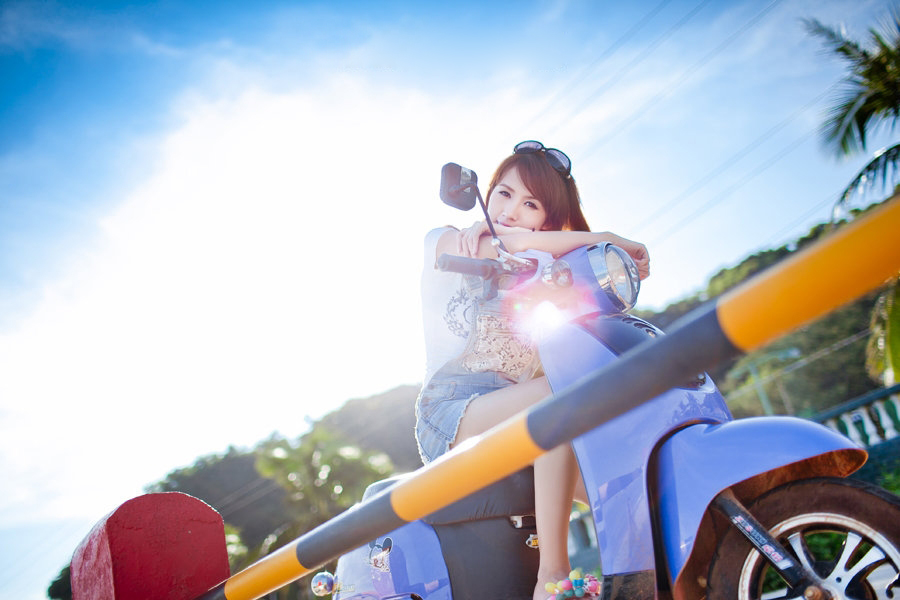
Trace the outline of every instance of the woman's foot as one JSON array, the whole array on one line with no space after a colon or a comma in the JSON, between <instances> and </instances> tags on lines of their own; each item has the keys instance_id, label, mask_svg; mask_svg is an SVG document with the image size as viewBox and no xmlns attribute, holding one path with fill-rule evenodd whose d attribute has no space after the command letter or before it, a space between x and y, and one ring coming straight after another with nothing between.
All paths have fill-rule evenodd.
<instances>
[{"instance_id":1,"label":"woman's foot","mask_svg":"<svg viewBox=\"0 0 900 600\"><path fill-rule=\"evenodd\" d=\"M554 595L554 591L551 591L551 586L555 586L557 582L566 579L567 575L564 571L555 571L545 572L539 571L537 581L533 595L533 600L546 600Z\"/></svg>"},{"instance_id":2,"label":"woman's foot","mask_svg":"<svg viewBox=\"0 0 900 600\"><path fill-rule=\"evenodd\" d=\"M543 590L536 589L533 598L537 600L563 600L567 598L598 597L600 593L601 585L599 580L591 574L583 575L581 569L574 569L566 576L543 584ZM539 580L538 588L542 587Z\"/></svg>"}]
</instances>

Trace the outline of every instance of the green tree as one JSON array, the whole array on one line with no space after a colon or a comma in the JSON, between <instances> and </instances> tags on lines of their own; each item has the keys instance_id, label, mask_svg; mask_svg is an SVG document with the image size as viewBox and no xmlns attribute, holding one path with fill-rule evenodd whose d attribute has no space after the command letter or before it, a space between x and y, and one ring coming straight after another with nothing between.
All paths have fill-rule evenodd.
<instances>
[{"instance_id":1,"label":"green tree","mask_svg":"<svg viewBox=\"0 0 900 600\"><path fill-rule=\"evenodd\" d=\"M52 600L72 600L72 590L70 576L70 565L66 565L60 572L55 580L52 581L48 587L47 592L48 598Z\"/></svg>"},{"instance_id":2,"label":"green tree","mask_svg":"<svg viewBox=\"0 0 900 600\"><path fill-rule=\"evenodd\" d=\"M878 29L870 28L868 46L848 38L840 31L813 19L805 20L807 30L813 35L822 38L828 47L846 62L849 73L844 81L844 88L837 98L822 129L825 145L839 157L865 152L869 134L880 126L888 126L893 130L900 118L900 10L894 7ZM896 326L897 317L892 315L897 286L895 281L885 291L877 304L882 310L873 313L873 336L868 348L867 366L871 369L882 369L876 376L885 383L894 382L900 348ZM858 174L842 193L836 208L846 208L855 196L859 197L876 182L881 181L883 189L890 189L889 176L897 177L897 163L900 158L900 143L878 153Z\"/></svg>"},{"instance_id":3,"label":"green tree","mask_svg":"<svg viewBox=\"0 0 900 600\"><path fill-rule=\"evenodd\" d=\"M326 427L317 424L311 432L294 441L274 435L256 447L257 468L262 475L278 482L287 492L286 498L287 512L284 524L270 533L260 547L246 555L247 565L253 562L351 507L360 500L366 487L373 482L383 478L394 470L387 454L361 450L358 446L349 444ZM277 598L313 598L306 579L280 589L277 593Z\"/></svg>"},{"instance_id":4,"label":"green tree","mask_svg":"<svg viewBox=\"0 0 900 600\"><path fill-rule=\"evenodd\" d=\"M867 375L865 367L865 337L876 294L869 294L814 322L740 358L724 379L716 381L727 398L732 412L740 417L762 413L760 394L756 386L761 385L775 412L810 417L872 390L876 385ZM755 367L755 374L750 370L751 365Z\"/></svg>"},{"instance_id":5,"label":"green tree","mask_svg":"<svg viewBox=\"0 0 900 600\"><path fill-rule=\"evenodd\" d=\"M343 439L324 427L317 426L310 432L294 441L275 435L260 444L256 450L256 467L261 474L278 482L287 492L286 505L294 528L298 534L311 529L350 507L358 501L369 484L384 477L393 470L390 459L382 453L363 452L358 446L347 444Z\"/></svg>"},{"instance_id":6,"label":"green tree","mask_svg":"<svg viewBox=\"0 0 900 600\"><path fill-rule=\"evenodd\" d=\"M712 276L708 282L706 294L709 298L715 298L726 292L751 277L774 265L792 252L785 245L775 249L765 250L744 258L737 266L721 270Z\"/></svg>"},{"instance_id":7,"label":"green tree","mask_svg":"<svg viewBox=\"0 0 900 600\"><path fill-rule=\"evenodd\" d=\"M382 393L362 398L350 399L337 410L325 415L315 425L339 432L344 443L357 446L364 452L382 452L388 456L396 470L402 472L412 471L422 466L413 432L415 425L415 400L419 392L420 387L416 385L401 385Z\"/></svg>"}]
</instances>

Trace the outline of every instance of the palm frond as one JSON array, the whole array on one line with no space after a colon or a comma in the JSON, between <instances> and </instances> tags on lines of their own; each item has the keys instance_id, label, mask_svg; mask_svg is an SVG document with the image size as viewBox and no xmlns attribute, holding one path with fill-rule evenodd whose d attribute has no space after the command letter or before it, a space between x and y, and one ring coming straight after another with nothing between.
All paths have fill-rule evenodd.
<instances>
[{"instance_id":1,"label":"palm frond","mask_svg":"<svg viewBox=\"0 0 900 600\"><path fill-rule=\"evenodd\" d=\"M866 137L866 127L871 116L866 108L870 95L864 85L852 82L830 111L829 116L821 128L823 137L827 145L834 146L838 156L849 155L865 149Z\"/></svg>"},{"instance_id":2,"label":"palm frond","mask_svg":"<svg viewBox=\"0 0 900 600\"><path fill-rule=\"evenodd\" d=\"M880 31L873 28L870 29L870 34L876 39L884 41L884 47L895 48L900 47L900 5L891 5L889 14L879 20L879 27Z\"/></svg>"},{"instance_id":3,"label":"palm frond","mask_svg":"<svg viewBox=\"0 0 900 600\"><path fill-rule=\"evenodd\" d=\"M858 203L868 197L870 193L877 189L883 192L888 190L893 191L894 186L900 181L900 170L897 165L900 161L900 143L875 154L877 155L862 169L861 169L849 185L843 190L835 207L836 211L848 209L852 203Z\"/></svg>"},{"instance_id":4,"label":"palm frond","mask_svg":"<svg viewBox=\"0 0 900 600\"><path fill-rule=\"evenodd\" d=\"M844 81L844 87L837 97L822 128L822 135L825 145L834 149L838 157L866 150L867 135L878 123L900 120L900 9L893 9L890 18L882 24L883 31L870 29L871 42L869 49L848 38L839 30L826 26L814 19L808 19L804 22L809 33L824 40L827 47L847 62L849 74Z\"/></svg>"},{"instance_id":5,"label":"palm frond","mask_svg":"<svg viewBox=\"0 0 900 600\"><path fill-rule=\"evenodd\" d=\"M827 44L831 47L831 51L842 55L851 62L858 62L866 58L866 51L855 41L848 38L841 32L831 27L826 26L816 19L803 19L802 21L810 34L817 37L823 38Z\"/></svg>"}]
</instances>

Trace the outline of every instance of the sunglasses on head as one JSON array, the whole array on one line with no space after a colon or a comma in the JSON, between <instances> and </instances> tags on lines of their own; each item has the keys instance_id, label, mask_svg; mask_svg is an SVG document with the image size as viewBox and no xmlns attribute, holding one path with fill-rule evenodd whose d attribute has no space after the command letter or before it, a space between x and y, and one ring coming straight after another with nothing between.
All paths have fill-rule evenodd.
<instances>
[{"instance_id":1,"label":"sunglasses on head","mask_svg":"<svg viewBox=\"0 0 900 600\"><path fill-rule=\"evenodd\" d=\"M522 141L514 147L514 153L521 154L535 153L539 152L543 153L551 167L558 172L565 178L571 177L571 161L567 155L561 151L555 148L545 148L541 142L533 141Z\"/></svg>"}]
</instances>

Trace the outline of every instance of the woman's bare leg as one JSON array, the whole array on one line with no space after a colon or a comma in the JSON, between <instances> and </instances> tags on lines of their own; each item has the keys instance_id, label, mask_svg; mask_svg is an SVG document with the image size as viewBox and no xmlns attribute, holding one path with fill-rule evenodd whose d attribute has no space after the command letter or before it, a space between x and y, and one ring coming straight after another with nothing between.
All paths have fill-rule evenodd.
<instances>
[{"instance_id":1,"label":"woman's bare leg","mask_svg":"<svg viewBox=\"0 0 900 600\"><path fill-rule=\"evenodd\" d=\"M549 596L544 587L546 583L566 579L571 571L567 547L569 517L571 512L577 469L574 454L569 444L564 444L540 456L534 463L535 481L535 508L537 532L540 554L538 577L533 595L534 599L545 599Z\"/></svg>"},{"instance_id":2,"label":"woman's bare leg","mask_svg":"<svg viewBox=\"0 0 900 600\"><path fill-rule=\"evenodd\" d=\"M534 464L535 512L540 554L538 577L533 596L536 600L548 597L543 584L567 578L570 571L567 545L568 525L578 474L576 460L570 444L564 444L538 457ZM530 407L551 394L549 384L543 376L532 380L504 388L477 398L471 402L461 421L455 443L481 434L515 414Z\"/></svg>"},{"instance_id":3,"label":"woman's bare leg","mask_svg":"<svg viewBox=\"0 0 900 600\"><path fill-rule=\"evenodd\" d=\"M550 395L551 391L548 383L545 377L539 377L528 381L508 386L478 397L471 402L465 412L460 423L454 444L483 433L492 427L502 422L512 416L532 406Z\"/></svg>"}]
</instances>

